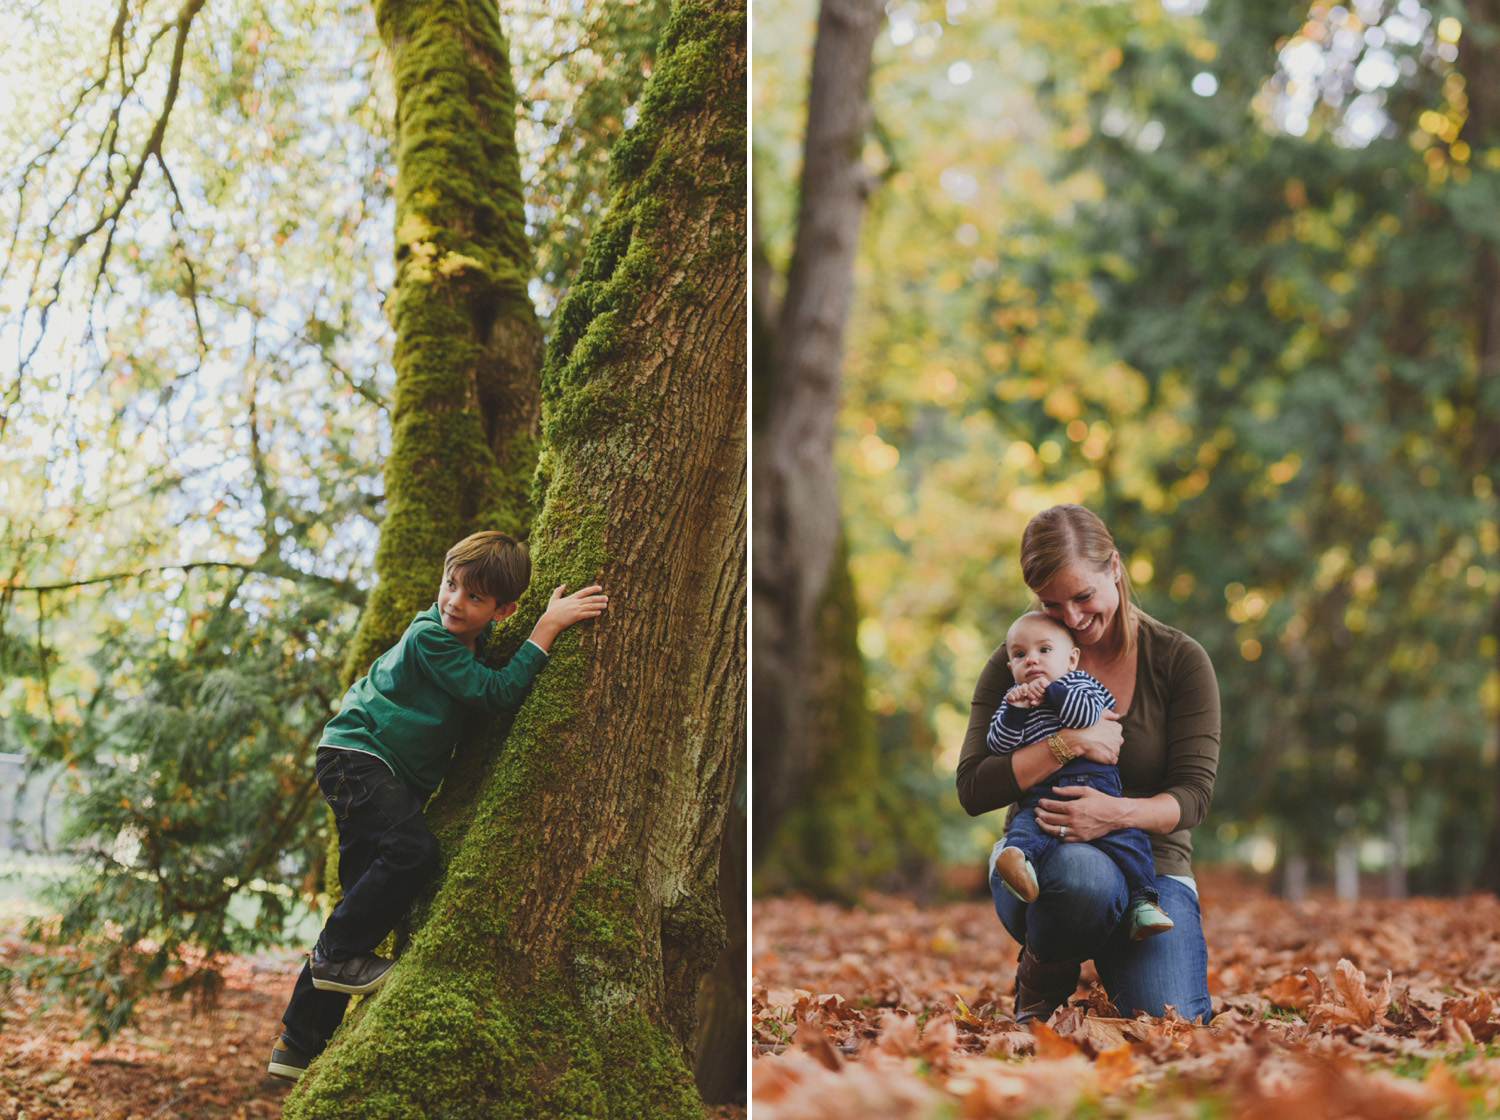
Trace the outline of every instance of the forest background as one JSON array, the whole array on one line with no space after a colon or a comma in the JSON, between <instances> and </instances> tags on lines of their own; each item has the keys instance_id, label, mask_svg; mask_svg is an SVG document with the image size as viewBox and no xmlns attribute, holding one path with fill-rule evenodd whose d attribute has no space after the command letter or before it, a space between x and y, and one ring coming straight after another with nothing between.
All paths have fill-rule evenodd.
<instances>
[{"instance_id":1,"label":"forest background","mask_svg":"<svg viewBox=\"0 0 1500 1120\"><path fill-rule=\"evenodd\" d=\"M756 885L851 900L871 886L926 889L937 865L976 887L1000 818L967 819L952 784L974 680L1013 617L1029 605L1015 562L1021 529L1034 512L1060 501L1086 504L1110 525L1144 610L1201 641L1219 672L1225 731L1213 809L1193 840L1198 859L1244 864L1296 897L1312 883L1395 895L1500 888L1495 741L1500 701L1500 509L1495 492L1500 409L1499 19L1492 4L1390 2L1233 4L1186 0L1067 4L893 1L880 14L857 164L866 181L831 452L844 545L823 585L816 650L849 666L797 722L822 729L807 758L787 762L754 725ZM816 6L804 0L756 0L753 49L756 330L782 327L799 212L818 182L799 182ZM757 456L786 376L757 352L753 381ZM797 790L764 819L760 794L790 774ZM845 554L854 598L839 599ZM755 563L766 553L756 520Z\"/></svg>"}]
</instances>

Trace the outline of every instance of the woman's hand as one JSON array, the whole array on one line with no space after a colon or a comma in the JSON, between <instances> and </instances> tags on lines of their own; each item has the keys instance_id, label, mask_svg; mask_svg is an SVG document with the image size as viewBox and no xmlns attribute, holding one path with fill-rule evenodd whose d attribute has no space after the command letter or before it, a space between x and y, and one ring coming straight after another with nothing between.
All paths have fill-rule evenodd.
<instances>
[{"instance_id":1,"label":"woman's hand","mask_svg":"<svg viewBox=\"0 0 1500 1120\"><path fill-rule=\"evenodd\" d=\"M1035 818L1045 831L1066 842L1088 842L1125 826L1123 821L1126 799L1107 794L1088 786L1058 786L1054 792L1069 799L1040 799Z\"/></svg>"},{"instance_id":2,"label":"woman's hand","mask_svg":"<svg viewBox=\"0 0 1500 1120\"><path fill-rule=\"evenodd\" d=\"M1123 732L1119 725L1120 715L1110 709L1105 709L1098 720L1091 727L1067 730L1063 739L1075 755L1108 765L1117 764L1123 738Z\"/></svg>"}]
</instances>

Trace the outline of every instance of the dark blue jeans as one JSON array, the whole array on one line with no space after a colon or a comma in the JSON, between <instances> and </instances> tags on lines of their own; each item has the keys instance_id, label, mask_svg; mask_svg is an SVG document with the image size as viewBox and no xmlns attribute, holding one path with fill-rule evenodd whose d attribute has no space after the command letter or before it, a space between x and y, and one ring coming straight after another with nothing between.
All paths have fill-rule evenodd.
<instances>
[{"instance_id":1,"label":"dark blue jeans","mask_svg":"<svg viewBox=\"0 0 1500 1120\"><path fill-rule=\"evenodd\" d=\"M320 790L333 812L339 840L339 879L343 894L321 932L319 943L327 956L338 961L376 948L394 928L420 890L432 879L439 866L439 845L424 821L422 803L377 756L320 746L316 754L315 771ZM287 1036L298 1049L314 1055L323 1051L344 1016L350 996L313 987L309 965L305 963L283 1017Z\"/></svg>"},{"instance_id":2,"label":"dark blue jeans","mask_svg":"<svg viewBox=\"0 0 1500 1120\"><path fill-rule=\"evenodd\" d=\"M1122 791L1116 767L1075 761L1067 764L1048 779L1033 786L1025 792L1012 819L1006 827L1005 842L1024 851L1039 876L1045 861L1062 842L1054 834L1041 830L1034 813L1042 799L1067 800L1055 793L1056 786L1088 786L1118 798ZM1112 858L1122 873L1131 899L1146 899L1154 903L1159 901L1152 850L1146 834L1138 829L1128 828L1113 831L1088 843Z\"/></svg>"},{"instance_id":3,"label":"dark blue jeans","mask_svg":"<svg viewBox=\"0 0 1500 1120\"><path fill-rule=\"evenodd\" d=\"M1207 985L1207 952L1196 891L1185 883L1163 875L1158 881L1161 903L1175 924L1170 931L1139 941L1130 941L1128 923L1122 922L1129 898L1122 872L1108 856L1090 844L1061 844L1042 868L1037 868L1040 896L1028 906L1007 893L999 876L992 873L990 882L996 912L1010 935L1046 963L1093 959L1106 993L1122 1016L1131 1017L1139 1010L1158 1017L1169 1004L1187 1019L1211 1018L1211 1002Z\"/></svg>"}]
</instances>

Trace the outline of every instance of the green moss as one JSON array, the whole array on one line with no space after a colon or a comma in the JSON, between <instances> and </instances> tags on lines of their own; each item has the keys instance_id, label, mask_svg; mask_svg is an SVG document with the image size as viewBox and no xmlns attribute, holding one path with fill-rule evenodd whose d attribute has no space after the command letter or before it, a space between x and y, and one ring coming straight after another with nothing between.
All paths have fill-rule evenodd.
<instances>
[{"instance_id":1,"label":"green moss","mask_svg":"<svg viewBox=\"0 0 1500 1120\"><path fill-rule=\"evenodd\" d=\"M799 801L786 813L766 851L756 875L757 888L768 891L796 889L847 902L855 901L861 892L893 873L907 848L917 844L928 850L938 831L927 807L913 804L897 785L897 775L884 772L865 694L864 668L857 642L858 609L847 559L847 542L841 541L829 584L817 613L817 677L813 686L819 698L810 708L821 714L814 732L818 743L817 761L803 786Z\"/></svg>"}]
</instances>

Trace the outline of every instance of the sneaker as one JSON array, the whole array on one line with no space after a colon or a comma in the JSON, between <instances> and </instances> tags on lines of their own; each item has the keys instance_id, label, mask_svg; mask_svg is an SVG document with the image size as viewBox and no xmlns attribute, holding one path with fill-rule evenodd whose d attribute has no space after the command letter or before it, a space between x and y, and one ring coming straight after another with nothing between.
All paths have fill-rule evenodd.
<instances>
[{"instance_id":1,"label":"sneaker","mask_svg":"<svg viewBox=\"0 0 1500 1120\"><path fill-rule=\"evenodd\" d=\"M1030 903L1038 897L1039 887L1033 866L1022 850L1013 846L1007 846L996 857L994 870L1001 877L1005 890L1024 903Z\"/></svg>"},{"instance_id":2,"label":"sneaker","mask_svg":"<svg viewBox=\"0 0 1500 1120\"><path fill-rule=\"evenodd\" d=\"M282 1034L273 1048L268 1070L271 1075L294 1081L299 1080L313 1058L296 1047Z\"/></svg>"},{"instance_id":3,"label":"sneaker","mask_svg":"<svg viewBox=\"0 0 1500 1120\"><path fill-rule=\"evenodd\" d=\"M321 945L315 945L310 954L310 967L313 986L320 990L341 992L353 995L363 995L374 991L383 984L393 961L370 953L360 953L341 961L333 961L324 954Z\"/></svg>"},{"instance_id":4,"label":"sneaker","mask_svg":"<svg viewBox=\"0 0 1500 1120\"><path fill-rule=\"evenodd\" d=\"M1158 907L1144 898L1133 903L1129 914L1131 939L1138 941L1171 930L1174 924L1168 916Z\"/></svg>"}]
</instances>

